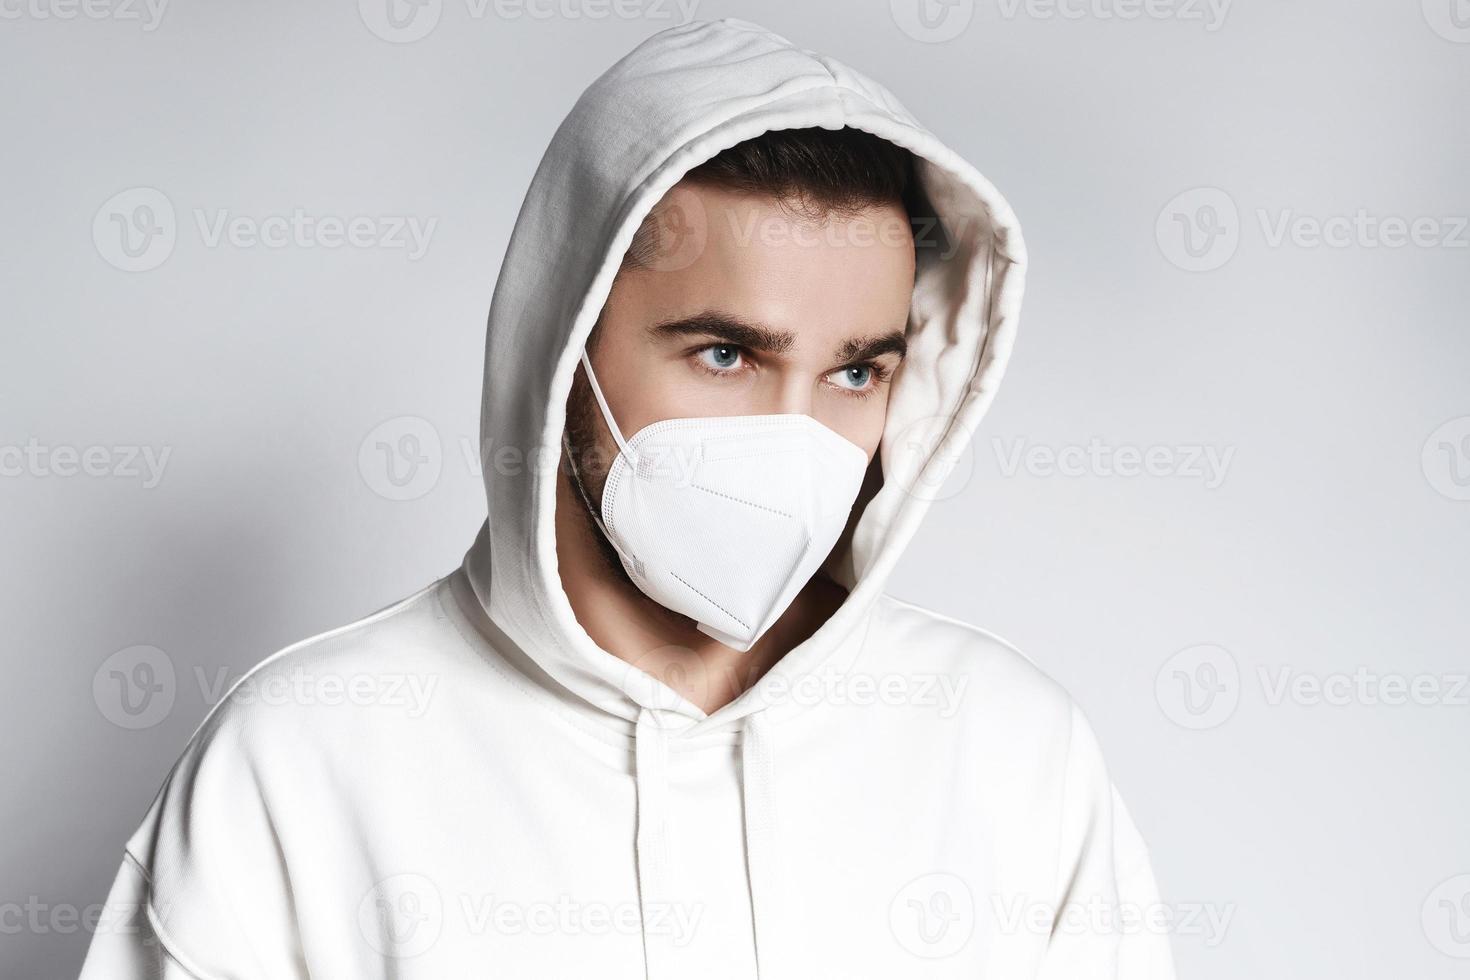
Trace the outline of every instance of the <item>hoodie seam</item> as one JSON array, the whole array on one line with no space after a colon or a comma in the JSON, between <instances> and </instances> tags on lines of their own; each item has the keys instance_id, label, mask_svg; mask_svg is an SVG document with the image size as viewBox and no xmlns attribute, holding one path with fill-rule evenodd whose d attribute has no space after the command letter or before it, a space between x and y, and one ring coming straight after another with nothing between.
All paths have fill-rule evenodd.
<instances>
[{"instance_id":1,"label":"hoodie seam","mask_svg":"<svg viewBox=\"0 0 1470 980\"><path fill-rule=\"evenodd\" d=\"M196 727L185 745L192 745L208 727L224 717L224 709L239 689L278 661L284 661L296 654L320 644L368 627L393 616L425 598L438 585L436 581L423 586L412 593L360 618L321 631L276 650L245 671L210 709ZM170 771L170 778L181 762L181 758Z\"/></svg>"},{"instance_id":2,"label":"hoodie seam","mask_svg":"<svg viewBox=\"0 0 1470 980\"><path fill-rule=\"evenodd\" d=\"M1035 660L1013 643L991 630L900 597L885 591L880 597L880 601L884 599L896 604L904 606L945 623L956 626L999 645L1011 653L1023 659L1050 679L1050 675L1037 664Z\"/></svg>"},{"instance_id":3,"label":"hoodie seam","mask_svg":"<svg viewBox=\"0 0 1470 980\"><path fill-rule=\"evenodd\" d=\"M155 892L153 878L142 862L125 847L123 852L125 861L131 864L143 880L145 887L144 911L161 950L194 980L217 980L213 976L193 965L192 958L183 953L180 945L165 929L154 905Z\"/></svg>"},{"instance_id":4,"label":"hoodie seam","mask_svg":"<svg viewBox=\"0 0 1470 980\"><path fill-rule=\"evenodd\" d=\"M1068 715L1068 731L1067 748L1063 763L1062 791L1059 809L1054 853L1057 857L1058 871L1061 872L1065 853L1064 846L1064 836L1067 825L1067 812L1071 800L1073 776L1071 772L1076 732L1075 705ZM1053 908L1062 909L1077 880L1076 868L1064 877L1058 873L1056 900L1053 904ZM1058 915L1049 934L1049 940L1055 938L1062 923L1062 917Z\"/></svg>"}]
</instances>

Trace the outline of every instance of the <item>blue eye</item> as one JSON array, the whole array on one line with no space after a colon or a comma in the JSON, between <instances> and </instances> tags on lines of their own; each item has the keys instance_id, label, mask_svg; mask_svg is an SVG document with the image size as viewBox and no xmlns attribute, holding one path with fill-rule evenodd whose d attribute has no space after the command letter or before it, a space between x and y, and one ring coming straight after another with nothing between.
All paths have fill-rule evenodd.
<instances>
[{"instance_id":1,"label":"blue eye","mask_svg":"<svg viewBox=\"0 0 1470 980\"><path fill-rule=\"evenodd\" d=\"M703 349L700 353L710 367L721 370L727 370L738 365L740 358L740 348L734 345L722 344L716 344Z\"/></svg>"},{"instance_id":2,"label":"blue eye","mask_svg":"<svg viewBox=\"0 0 1470 980\"><path fill-rule=\"evenodd\" d=\"M873 373L872 365L852 365L834 373L841 377L843 385L852 389L862 389L867 387L871 381Z\"/></svg>"}]
</instances>

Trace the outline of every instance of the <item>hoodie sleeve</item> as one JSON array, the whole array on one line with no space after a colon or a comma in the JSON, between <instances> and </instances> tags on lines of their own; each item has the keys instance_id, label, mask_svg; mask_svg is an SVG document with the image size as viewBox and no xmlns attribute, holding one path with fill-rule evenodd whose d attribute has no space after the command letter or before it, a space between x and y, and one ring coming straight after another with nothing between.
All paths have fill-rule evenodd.
<instances>
[{"instance_id":1,"label":"hoodie sleeve","mask_svg":"<svg viewBox=\"0 0 1470 980\"><path fill-rule=\"evenodd\" d=\"M1052 907L1057 910L1038 980L1175 980L1167 929L1159 924L1162 910L1147 848L1107 772L1094 732L1082 712L1074 703L1066 771L1056 897Z\"/></svg>"},{"instance_id":2,"label":"hoodie sleeve","mask_svg":"<svg viewBox=\"0 0 1470 980\"><path fill-rule=\"evenodd\" d=\"M237 725L217 713L198 731L157 795L144 820L128 842L79 980L294 980L305 977L285 860L274 827L268 793L256 777L257 766Z\"/></svg>"},{"instance_id":3,"label":"hoodie sleeve","mask_svg":"<svg viewBox=\"0 0 1470 980\"><path fill-rule=\"evenodd\" d=\"M79 980L205 980L173 955L155 928L149 905L149 883L144 869L130 852L125 851L120 867L106 901L103 914L91 944Z\"/></svg>"}]
</instances>

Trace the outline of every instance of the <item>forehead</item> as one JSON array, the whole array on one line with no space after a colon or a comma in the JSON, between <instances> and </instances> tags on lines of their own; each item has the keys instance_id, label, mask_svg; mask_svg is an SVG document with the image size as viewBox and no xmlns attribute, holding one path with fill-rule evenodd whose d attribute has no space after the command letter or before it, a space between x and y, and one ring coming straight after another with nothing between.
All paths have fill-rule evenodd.
<instances>
[{"instance_id":1,"label":"forehead","mask_svg":"<svg viewBox=\"0 0 1470 980\"><path fill-rule=\"evenodd\" d=\"M619 278L614 290L624 307L644 317L688 316L711 308L820 341L826 338L904 329L914 279L914 245L907 215L898 203L869 206L847 213L806 214L769 196L686 182L674 187L649 218L655 244L648 260Z\"/></svg>"}]
</instances>

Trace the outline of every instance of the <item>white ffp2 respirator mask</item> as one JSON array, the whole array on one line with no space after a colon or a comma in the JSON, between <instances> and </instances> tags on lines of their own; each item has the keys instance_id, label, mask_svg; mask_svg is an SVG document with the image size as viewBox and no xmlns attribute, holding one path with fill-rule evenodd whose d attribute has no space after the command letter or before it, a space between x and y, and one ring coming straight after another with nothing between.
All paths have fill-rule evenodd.
<instances>
[{"instance_id":1,"label":"white ffp2 respirator mask","mask_svg":"<svg viewBox=\"0 0 1470 980\"><path fill-rule=\"evenodd\" d=\"M603 395L584 348L581 359L596 400L619 449L604 486L600 514L582 486L575 459L570 460L579 492L634 583L658 604L696 620L698 630L739 651L746 651L783 613L822 564L845 527L868 465L864 450L806 414L779 414L669 419L649 424L625 441Z\"/></svg>"}]
</instances>

